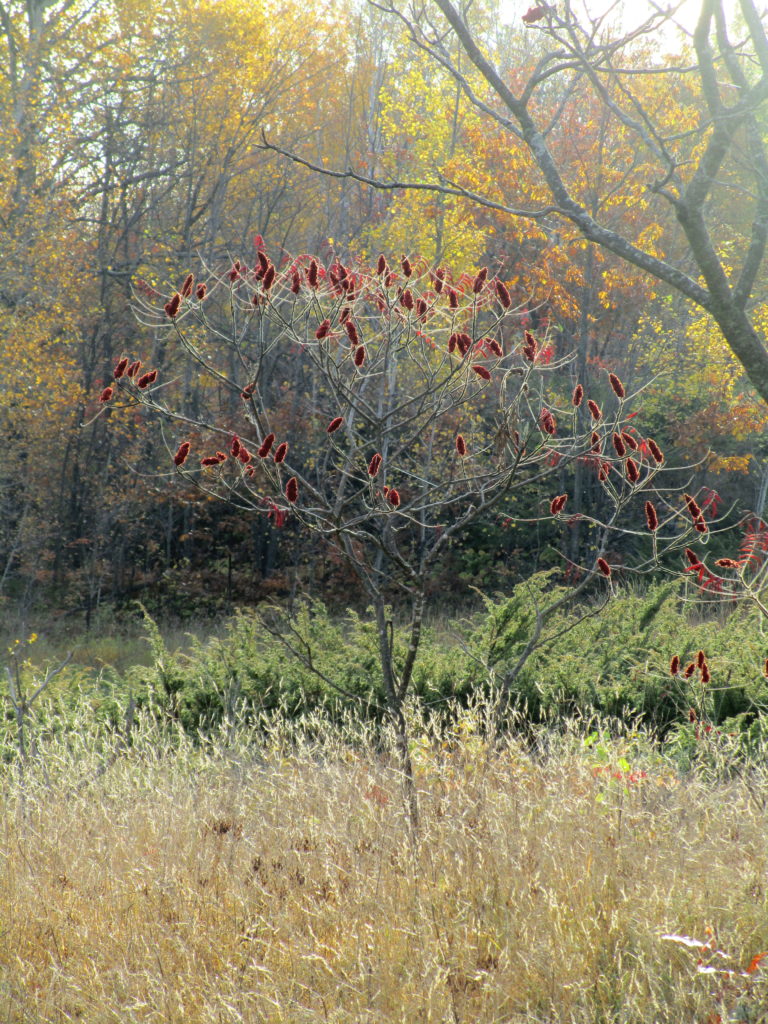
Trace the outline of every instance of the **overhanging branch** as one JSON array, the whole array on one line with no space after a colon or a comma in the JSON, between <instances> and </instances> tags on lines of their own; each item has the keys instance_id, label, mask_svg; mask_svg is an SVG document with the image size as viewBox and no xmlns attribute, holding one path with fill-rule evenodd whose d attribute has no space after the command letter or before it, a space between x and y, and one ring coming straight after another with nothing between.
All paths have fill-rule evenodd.
<instances>
[{"instance_id":1,"label":"overhanging branch","mask_svg":"<svg viewBox=\"0 0 768 1024\"><path fill-rule=\"evenodd\" d=\"M515 217L538 221L554 214L565 215L557 206L549 206L539 210L532 210L514 207L496 201L453 183L447 184L393 180L387 181L363 175L349 168L345 170L333 170L299 156L268 141L265 135L262 131L262 143L258 148L276 153L303 167L331 178L355 181L378 190L391 191L403 190L431 192L466 199L483 206Z\"/></svg>"}]
</instances>

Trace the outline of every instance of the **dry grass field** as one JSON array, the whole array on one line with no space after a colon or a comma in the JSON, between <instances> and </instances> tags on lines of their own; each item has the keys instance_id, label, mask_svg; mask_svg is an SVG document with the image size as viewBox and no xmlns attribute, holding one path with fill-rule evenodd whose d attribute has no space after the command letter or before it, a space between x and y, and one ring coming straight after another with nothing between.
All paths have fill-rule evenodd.
<instances>
[{"instance_id":1,"label":"dry grass field","mask_svg":"<svg viewBox=\"0 0 768 1024\"><path fill-rule=\"evenodd\" d=\"M490 751L470 713L447 738L424 732L414 746L422 819L419 837L409 835L396 773L369 736L312 722L302 728L273 720L255 747L247 729L202 749L180 736L169 739L141 720L132 747L102 771L110 741L78 731L40 743L40 758L20 777L15 767L5 767L0 794L0 1021L8 1023L173 1024L443 1024L601 1024L754 1022L768 1020L768 979L753 957L768 949L766 775L726 780L695 773L683 778L639 736L600 737L599 754L574 731L542 735L532 746L511 741ZM666 932L694 936L707 948L692 948L662 937Z\"/></svg>"}]
</instances>

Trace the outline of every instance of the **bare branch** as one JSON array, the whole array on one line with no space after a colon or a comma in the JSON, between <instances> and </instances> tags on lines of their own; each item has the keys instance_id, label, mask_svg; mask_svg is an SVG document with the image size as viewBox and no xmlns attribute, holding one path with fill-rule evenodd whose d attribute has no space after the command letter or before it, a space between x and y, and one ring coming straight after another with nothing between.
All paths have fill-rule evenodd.
<instances>
[{"instance_id":1,"label":"bare branch","mask_svg":"<svg viewBox=\"0 0 768 1024\"><path fill-rule=\"evenodd\" d=\"M425 191L466 199L483 206L513 216L533 220L539 220L559 211L556 207L547 207L540 210L532 210L512 207L495 201L455 184L443 184L423 182L395 181L385 181L360 174L349 168L343 171L333 170L299 156L268 141L263 132L261 149L274 152L301 166L331 178L353 180L379 190L389 191L402 190Z\"/></svg>"}]
</instances>

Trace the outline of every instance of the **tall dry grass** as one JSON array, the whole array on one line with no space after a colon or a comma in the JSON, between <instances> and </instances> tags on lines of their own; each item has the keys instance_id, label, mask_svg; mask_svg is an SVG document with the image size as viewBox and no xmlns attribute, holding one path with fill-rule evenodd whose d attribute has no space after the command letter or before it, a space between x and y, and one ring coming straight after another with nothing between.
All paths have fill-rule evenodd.
<instances>
[{"instance_id":1,"label":"tall dry grass","mask_svg":"<svg viewBox=\"0 0 768 1024\"><path fill-rule=\"evenodd\" d=\"M277 719L262 724L257 746L249 729L232 729L227 741L196 747L180 736L168 737L147 719L139 720L132 748L108 764L110 739L83 729L39 742L40 758L21 778L16 767L6 767L0 796L0 1022L39 1022L255 1024L490 1022L565 1024L762 1021L768 1009L768 985L759 968L747 977L697 973L696 963L743 967L768 946L765 774L719 782L695 776L683 779L639 737L601 738L601 761L575 731L543 735L530 747L512 740L492 751L482 740L477 715L467 714L448 737L425 730L414 745L423 827L415 843L409 834L397 777L373 737L354 727L333 730L315 719L299 727ZM733 962L659 938L666 931L693 934L733 956Z\"/></svg>"}]
</instances>

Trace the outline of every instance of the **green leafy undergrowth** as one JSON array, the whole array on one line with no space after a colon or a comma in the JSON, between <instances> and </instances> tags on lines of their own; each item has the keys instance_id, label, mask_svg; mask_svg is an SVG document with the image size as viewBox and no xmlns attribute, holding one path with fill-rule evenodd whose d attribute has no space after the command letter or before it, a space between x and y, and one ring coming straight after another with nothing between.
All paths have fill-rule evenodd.
<instances>
[{"instance_id":1,"label":"green leafy undergrowth","mask_svg":"<svg viewBox=\"0 0 768 1024\"><path fill-rule=\"evenodd\" d=\"M662 735L675 723L687 721L691 708L714 725L740 716L746 724L761 709L768 706L768 684L762 672L768 647L758 614L744 607L703 620L690 606L681 602L677 583L650 586L646 591L624 592L602 607L585 605L558 610L541 625L540 639L521 668L519 660L535 630L537 616L560 593L550 588L545 574L519 587L505 600L487 603L485 614L476 626L469 645L499 687L508 685L515 707L524 707L534 720L551 720L576 714L598 714L642 721ZM698 674L687 679L670 673L671 659L677 654L682 668L696 659L699 651L704 651L712 679L703 687Z\"/></svg>"},{"instance_id":2,"label":"green leafy undergrowth","mask_svg":"<svg viewBox=\"0 0 768 1024\"><path fill-rule=\"evenodd\" d=\"M503 596L486 599L483 609L469 619L437 620L425 627L413 680L413 696L427 710L466 705L476 695L494 696L506 687L517 723L527 718L532 724L595 715L645 724L659 737L673 736L681 751L698 750L694 724L736 734L740 750L763 749L758 714L768 706L768 683L762 673L768 648L758 615L743 607L706 618L681 599L676 583L619 593L602 608L599 601L545 613L552 601L567 595L546 572L530 579ZM374 723L385 716L376 626L370 613L331 614L320 601L307 601L292 615L277 608L238 612L208 638L190 635L176 648L166 641L157 623L144 611L144 632L149 662L122 669L103 667L94 675L81 665L69 665L34 710L47 729L62 728L83 700L93 704L108 727L119 728L130 700L195 736L236 718L253 719L277 709L290 718L316 709L338 719L351 715ZM705 653L712 678L704 685L699 674L671 676L669 663L676 654L684 667L701 651ZM394 613L393 636L398 664L405 659L407 636ZM5 700L3 752L13 749L13 712ZM30 665L28 686L34 688L36 667Z\"/></svg>"}]
</instances>

